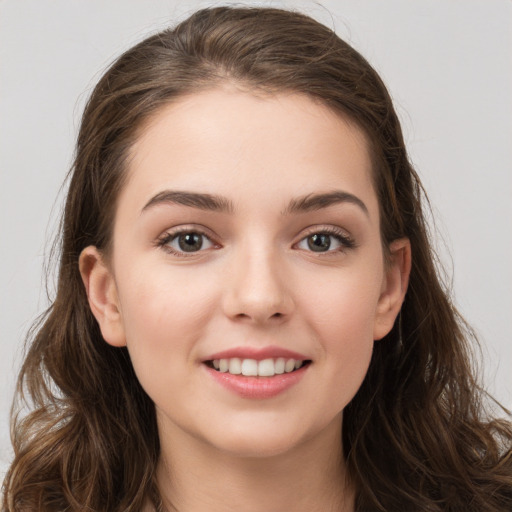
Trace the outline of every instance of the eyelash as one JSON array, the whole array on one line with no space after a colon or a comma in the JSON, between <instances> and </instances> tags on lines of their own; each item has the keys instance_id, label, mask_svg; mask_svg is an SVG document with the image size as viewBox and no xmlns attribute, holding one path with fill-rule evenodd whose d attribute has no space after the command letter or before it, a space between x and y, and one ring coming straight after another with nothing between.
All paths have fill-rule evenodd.
<instances>
[{"instance_id":1,"label":"eyelash","mask_svg":"<svg viewBox=\"0 0 512 512\"><path fill-rule=\"evenodd\" d=\"M192 255L205 251L205 249L187 252L188 251L179 251L172 248L169 244L175 240L181 235L192 234L198 235L209 241L214 247L217 245L205 231L201 229L190 227L182 227L165 233L157 240L156 245L172 255L180 257L189 257Z\"/></svg>"},{"instance_id":2,"label":"eyelash","mask_svg":"<svg viewBox=\"0 0 512 512\"><path fill-rule=\"evenodd\" d=\"M301 243L307 241L308 238L315 235L331 237L338 241L341 247L325 251L316 251L312 250L308 251L318 255L329 256L335 253L344 252L357 247L355 242L344 230L331 226L319 228L318 227L312 228L296 243L292 246L296 247ZM182 257L188 257L203 252L208 249L201 249L189 252L176 250L169 245L181 235L188 234L193 234L201 236L209 242L213 247L218 246L204 230L190 227L183 227L163 234L156 242L156 246L175 256Z\"/></svg>"},{"instance_id":3,"label":"eyelash","mask_svg":"<svg viewBox=\"0 0 512 512\"><path fill-rule=\"evenodd\" d=\"M162 236L158 238L155 245L173 256L176 256L180 258L185 258L193 256L203 252L208 249L201 248L203 247L205 238L214 248L217 245L207 233L202 229L189 226L185 226L173 230L165 232ZM183 251L177 250L170 246L171 242L177 239L182 235L198 235L203 238L200 249L197 251Z\"/></svg>"},{"instance_id":4,"label":"eyelash","mask_svg":"<svg viewBox=\"0 0 512 512\"><path fill-rule=\"evenodd\" d=\"M316 227L310 228L294 246L296 246L314 235L327 236L334 238L340 244L340 248L324 251L308 251L316 254L320 256L328 257L340 252L344 252L357 247L355 240L343 230L334 226L320 227L322 228Z\"/></svg>"}]
</instances>

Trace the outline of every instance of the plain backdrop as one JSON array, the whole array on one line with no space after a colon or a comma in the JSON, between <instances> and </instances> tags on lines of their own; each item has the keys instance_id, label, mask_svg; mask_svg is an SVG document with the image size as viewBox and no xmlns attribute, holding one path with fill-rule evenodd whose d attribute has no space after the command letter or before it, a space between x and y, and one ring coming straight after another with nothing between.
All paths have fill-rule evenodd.
<instances>
[{"instance_id":1,"label":"plain backdrop","mask_svg":"<svg viewBox=\"0 0 512 512\"><path fill-rule=\"evenodd\" d=\"M453 294L458 307L479 333L484 349L486 386L508 407L512 409L512 200L512 2L508 0L385 0L337 0L318 2L304 1L260 2L256 4L297 8L336 28L338 34L357 48L377 69L389 87L404 128L411 157L422 178L433 205L438 233L436 242L453 284ZM0 476L11 456L8 429L8 415L16 374L21 360L23 340L32 321L47 307L43 267L56 228L64 194L60 188L72 159L74 139L85 100L104 69L122 51L149 34L180 19L198 8L219 2L147 0L0 0L0 389Z\"/></svg>"}]
</instances>

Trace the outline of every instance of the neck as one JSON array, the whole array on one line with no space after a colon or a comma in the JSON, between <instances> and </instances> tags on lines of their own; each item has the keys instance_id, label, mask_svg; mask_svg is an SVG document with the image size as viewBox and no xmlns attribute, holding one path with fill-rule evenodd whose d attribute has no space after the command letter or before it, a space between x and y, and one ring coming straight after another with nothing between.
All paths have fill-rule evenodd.
<instances>
[{"instance_id":1,"label":"neck","mask_svg":"<svg viewBox=\"0 0 512 512\"><path fill-rule=\"evenodd\" d=\"M347 481L342 453L340 425L335 422L322 436L306 441L292 450L281 454L263 457L246 457L224 452L194 438L174 432L161 437L161 456L158 472L159 487L168 511L191 512L230 512L235 509L250 512L280 512L287 509L296 512L353 512L353 493Z\"/></svg>"}]
</instances>

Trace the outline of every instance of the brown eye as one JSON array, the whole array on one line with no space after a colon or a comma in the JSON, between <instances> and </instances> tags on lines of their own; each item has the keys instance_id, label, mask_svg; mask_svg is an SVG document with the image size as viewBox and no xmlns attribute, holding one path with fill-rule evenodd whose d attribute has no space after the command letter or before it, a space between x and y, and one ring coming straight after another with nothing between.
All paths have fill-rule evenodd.
<instances>
[{"instance_id":1,"label":"brown eye","mask_svg":"<svg viewBox=\"0 0 512 512\"><path fill-rule=\"evenodd\" d=\"M178 255L183 255L186 253L193 253L202 251L214 247L214 244L209 237L202 233L195 231L180 231L182 232L169 233L160 240L159 245L172 253Z\"/></svg>"},{"instance_id":2,"label":"brown eye","mask_svg":"<svg viewBox=\"0 0 512 512\"><path fill-rule=\"evenodd\" d=\"M315 252L324 252L329 250L331 246L331 235L323 234L315 234L307 237L307 244L309 249Z\"/></svg>"},{"instance_id":3,"label":"brown eye","mask_svg":"<svg viewBox=\"0 0 512 512\"><path fill-rule=\"evenodd\" d=\"M355 242L344 232L336 228L335 229L337 230L332 232L323 230L309 234L299 241L296 248L310 252L321 253L328 253L343 252L355 247Z\"/></svg>"},{"instance_id":4,"label":"brown eye","mask_svg":"<svg viewBox=\"0 0 512 512\"><path fill-rule=\"evenodd\" d=\"M178 245L179 249L185 252L193 252L198 251L202 248L203 244L203 235L196 233L186 233L178 235L177 240Z\"/></svg>"}]
</instances>

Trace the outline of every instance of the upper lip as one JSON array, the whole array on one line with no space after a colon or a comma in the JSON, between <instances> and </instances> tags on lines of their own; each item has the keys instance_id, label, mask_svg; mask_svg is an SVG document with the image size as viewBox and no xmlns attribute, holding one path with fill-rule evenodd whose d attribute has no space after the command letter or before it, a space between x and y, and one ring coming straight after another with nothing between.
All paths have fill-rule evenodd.
<instances>
[{"instance_id":1,"label":"upper lip","mask_svg":"<svg viewBox=\"0 0 512 512\"><path fill-rule=\"evenodd\" d=\"M228 359L233 358L261 360L273 358L274 359L281 358L298 360L300 361L309 360L308 357L300 353L276 346L270 346L257 348L245 346L243 347L236 347L218 352L211 355L204 359L203 362L218 359Z\"/></svg>"}]
</instances>

